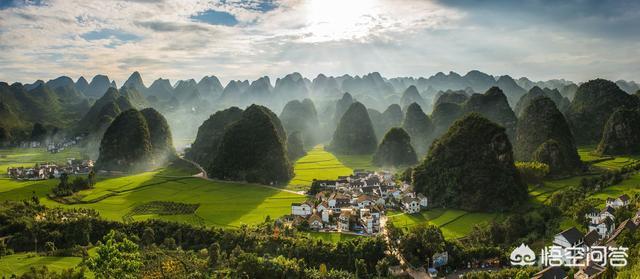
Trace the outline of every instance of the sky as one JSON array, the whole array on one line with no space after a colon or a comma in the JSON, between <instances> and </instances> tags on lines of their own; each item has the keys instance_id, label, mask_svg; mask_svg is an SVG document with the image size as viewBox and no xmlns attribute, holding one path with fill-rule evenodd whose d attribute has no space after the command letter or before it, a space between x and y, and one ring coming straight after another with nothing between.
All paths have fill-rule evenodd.
<instances>
[{"instance_id":1,"label":"sky","mask_svg":"<svg viewBox=\"0 0 640 279\"><path fill-rule=\"evenodd\" d=\"M226 0L131 0L0 0L0 81L28 83L38 79L47 80L63 75L90 78L97 74L106 74L120 85L134 71L140 72L146 85L160 77L176 80L215 75L225 82L232 79L253 80L266 75L274 79L296 71L311 79L320 73L336 76L344 74L361 75L376 71L387 77L410 76L417 77L452 71L462 74L475 69L494 75L526 76L533 80L563 78L579 82L598 77L640 81L640 1L574 0L557 1L549 0L514 1L510 0Z\"/></svg>"}]
</instances>

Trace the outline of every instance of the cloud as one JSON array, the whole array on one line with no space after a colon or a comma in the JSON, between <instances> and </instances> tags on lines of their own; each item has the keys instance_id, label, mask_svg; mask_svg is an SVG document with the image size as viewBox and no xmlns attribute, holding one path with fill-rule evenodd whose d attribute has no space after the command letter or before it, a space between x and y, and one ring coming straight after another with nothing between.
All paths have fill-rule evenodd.
<instances>
[{"instance_id":1,"label":"cloud","mask_svg":"<svg viewBox=\"0 0 640 279\"><path fill-rule=\"evenodd\" d=\"M36 79L49 79L61 75L90 77L101 72L122 82L136 69L141 72L147 83L159 77L178 79L195 78L214 74L226 81L233 79L254 79L263 75L278 76L297 71L311 77L321 73L340 75L345 73L360 74L377 71L387 76L427 76L439 71L465 71L479 69L494 74L526 75L534 79L563 78L582 80L598 76L615 79L632 79L640 75L639 33L633 29L640 25L636 1L599 1L591 0L558 2L543 0L521 2L501 0L492 1L364 0L194 0L146 1L51 0L46 2L16 1L0 7L0 80L30 82Z\"/></svg>"}]
</instances>

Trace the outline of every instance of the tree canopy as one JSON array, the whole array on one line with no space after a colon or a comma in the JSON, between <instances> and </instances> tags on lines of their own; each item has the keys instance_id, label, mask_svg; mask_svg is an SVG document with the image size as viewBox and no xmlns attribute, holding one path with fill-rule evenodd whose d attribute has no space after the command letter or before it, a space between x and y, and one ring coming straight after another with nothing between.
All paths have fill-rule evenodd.
<instances>
[{"instance_id":1,"label":"tree canopy","mask_svg":"<svg viewBox=\"0 0 640 279\"><path fill-rule=\"evenodd\" d=\"M373 127L367 110L365 106L358 102L354 102L341 118L329 147L331 151L341 154L371 154L375 152L377 145L377 141Z\"/></svg>"}]
</instances>

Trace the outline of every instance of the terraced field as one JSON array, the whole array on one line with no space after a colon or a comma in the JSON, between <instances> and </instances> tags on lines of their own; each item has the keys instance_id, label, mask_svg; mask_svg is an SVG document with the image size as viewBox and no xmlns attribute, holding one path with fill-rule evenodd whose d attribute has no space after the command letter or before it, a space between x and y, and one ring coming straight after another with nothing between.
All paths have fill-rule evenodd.
<instances>
[{"instance_id":1,"label":"terraced field","mask_svg":"<svg viewBox=\"0 0 640 279\"><path fill-rule=\"evenodd\" d=\"M471 213L463 210L447 209L432 209L416 214L406 214L401 212L393 211L388 213L388 218L395 226L405 228L414 226L419 224L426 223L434 225L440 228L447 239L453 239L466 236L472 229L475 224L479 224L500 218L500 214L490 213Z\"/></svg>"}]
</instances>

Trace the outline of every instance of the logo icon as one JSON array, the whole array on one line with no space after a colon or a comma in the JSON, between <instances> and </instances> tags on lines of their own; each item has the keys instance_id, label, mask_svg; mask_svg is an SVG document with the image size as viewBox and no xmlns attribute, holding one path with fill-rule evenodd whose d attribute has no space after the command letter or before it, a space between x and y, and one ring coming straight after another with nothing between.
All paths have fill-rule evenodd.
<instances>
[{"instance_id":1,"label":"logo icon","mask_svg":"<svg viewBox=\"0 0 640 279\"><path fill-rule=\"evenodd\" d=\"M535 264L536 256L533 250L528 247L530 246L523 244L513 250L510 256L511 265L518 266L530 266Z\"/></svg>"}]
</instances>

